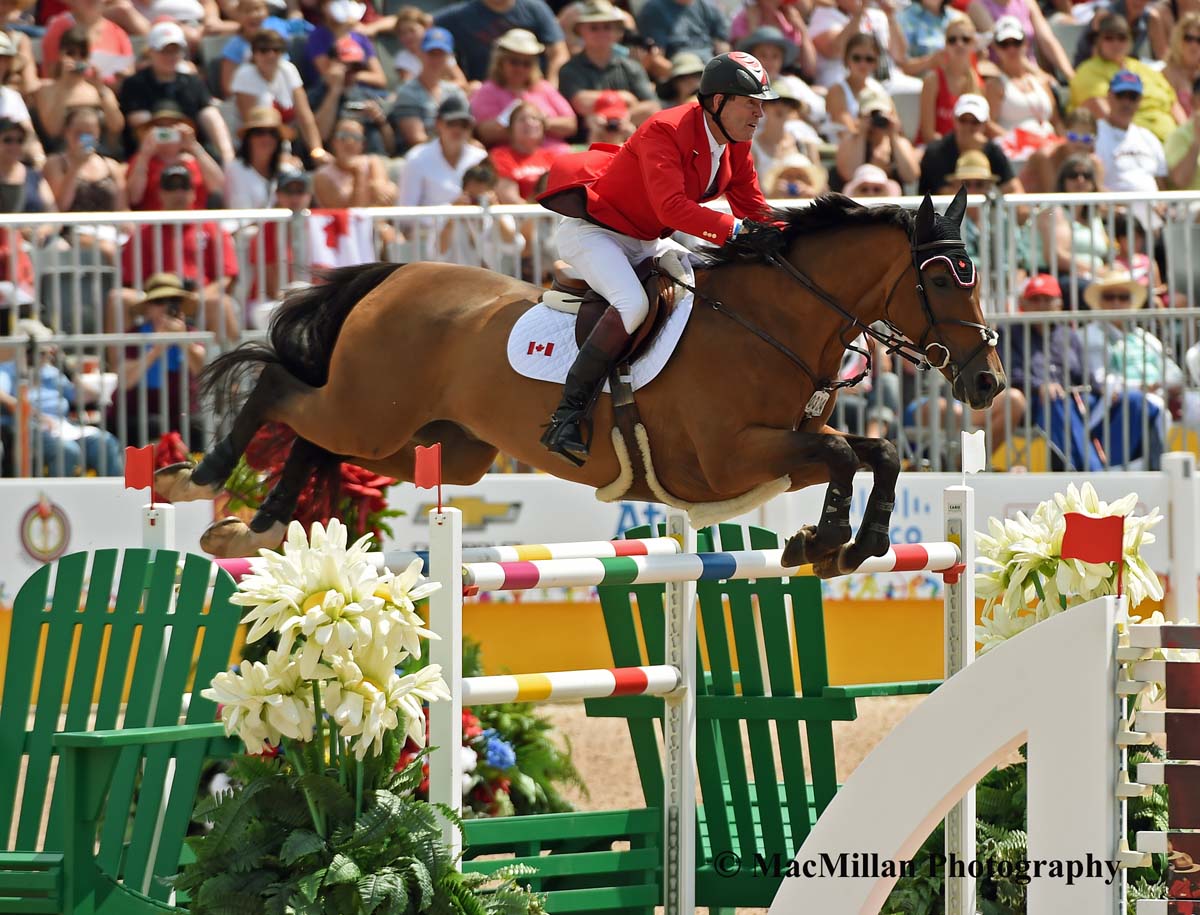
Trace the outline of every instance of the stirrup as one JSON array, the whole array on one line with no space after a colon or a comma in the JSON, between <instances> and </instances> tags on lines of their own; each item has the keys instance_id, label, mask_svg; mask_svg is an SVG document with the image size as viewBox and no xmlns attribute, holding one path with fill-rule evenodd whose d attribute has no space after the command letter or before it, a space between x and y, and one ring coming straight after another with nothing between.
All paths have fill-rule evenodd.
<instances>
[{"instance_id":1,"label":"stirrup","mask_svg":"<svg viewBox=\"0 0 1200 915\"><path fill-rule=\"evenodd\" d=\"M577 467L582 467L590 455L590 450L592 442L593 427L586 412L579 411L575 414L563 419L552 418L550 422L544 427L546 431L541 435L540 442L547 450L564 458ZM566 424L574 421L579 426L584 452L584 458L580 458L570 451L561 443L554 441L555 436Z\"/></svg>"}]
</instances>

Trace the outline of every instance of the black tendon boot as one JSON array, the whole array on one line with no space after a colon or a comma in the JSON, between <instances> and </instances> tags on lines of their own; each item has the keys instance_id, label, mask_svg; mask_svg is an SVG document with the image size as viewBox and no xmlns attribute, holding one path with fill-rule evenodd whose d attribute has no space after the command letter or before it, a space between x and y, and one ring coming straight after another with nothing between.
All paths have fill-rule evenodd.
<instances>
[{"instance_id":1,"label":"black tendon boot","mask_svg":"<svg viewBox=\"0 0 1200 915\"><path fill-rule=\"evenodd\" d=\"M540 441L549 450L559 454L578 466L583 464L588 455L591 436L590 431L585 442L583 426L588 421L597 396L612 366L622 356L630 338L616 309L610 305L587 337L568 374L561 402L551 418L549 426Z\"/></svg>"}]
</instances>

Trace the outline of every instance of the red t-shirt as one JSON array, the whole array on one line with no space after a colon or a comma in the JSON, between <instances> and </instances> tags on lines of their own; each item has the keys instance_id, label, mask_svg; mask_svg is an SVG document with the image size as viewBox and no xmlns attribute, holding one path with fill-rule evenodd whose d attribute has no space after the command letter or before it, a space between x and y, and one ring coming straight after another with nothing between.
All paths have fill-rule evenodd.
<instances>
[{"instance_id":1,"label":"red t-shirt","mask_svg":"<svg viewBox=\"0 0 1200 915\"><path fill-rule=\"evenodd\" d=\"M131 208L137 210L163 210L159 188L161 172L170 164L155 155L148 163L146 188L140 201L130 201ZM181 161L192 175L193 199L189 208L202 209L206 207L207 197L203 175L198 162L190 157ZM127 174L132 171L141 152L132 154L127 163Z\"/></svg>"},{"instance_id":2,"label":"red t-shirt","mask_svg":"<svg viewBox=\"0 0 1200 915\"><path fill-rule=\"evenodd\" d=\"M509 145L492 148L489 155L498 176L507 178L517 183L521 197L527 200L532 199L536 191L536 186L541 176L547 172L559 154L551 149L540 148L529 154L520 154Z\"/></svg>"},{"instance_id":3,"label":"red t-shirt","mask_svg":"<svg viewBox=\"0 0 1200 915\"><path fill-rule=\"evenodd\" d=\"M192 280L201 288L224 277L237 277L238 267L232 236L214 223L200 224L190 223L177 228L172 225L145 225L124 244L122 252L122 269L126 285L132 286L158 272L173 273L186 280ZM182 249L182 270L176 262L177 247ZM140 264L135 264L135 255L140 241ZM218 260L218 246L222 251L223 260Z\"/></svg>"}]
</instances>

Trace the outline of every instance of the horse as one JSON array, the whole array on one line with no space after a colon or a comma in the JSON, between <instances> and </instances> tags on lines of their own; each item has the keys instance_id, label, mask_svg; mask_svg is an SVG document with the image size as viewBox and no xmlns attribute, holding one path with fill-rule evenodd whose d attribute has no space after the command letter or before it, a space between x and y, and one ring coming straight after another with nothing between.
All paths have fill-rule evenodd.
<instances>
[{"instance_id":1,"label":"horse","mask_svg":"<svg viewBox=\"0 0 1200 915\"><path fill-rule=\"evenodd\" d=\"M650 501L678 500L710 522L741 513L784 491L828 483L822 516L787 540L783 560L788 567L809 563L822 578L851 572L868 557L886 553L900 460L889 441L842 433L826 425L836 401L839 368L847 346L862 333L924 369L939 369L958 400L986 409L1007 382L995 348L996 334L984 321L974 269L959 237L967 199L962 191L940 216L927 195L916 213L894 206L865 207L839 195L825 195L803 208L777 210L713 251L695 273L696 302L673 356L656 379L638 392L646 470L632 480L624 442L615 435L611 398L601 396L595 408L592 456L580 468L540 447L539 434L558 400L560 386L517 375L506 361L506 341L517 318L540 299L540 287L482 269L441 263L371 264L333 270L322 283L290 293L271 319L267 343L247 343L218 357L203 371L202 388L232 427L198 464L176 464L156 472L156 491L174 501L216 497L252 438L268 422L286 424L297 436L278 479L249 525L235 517L216 521L201 542L214 555L239 556L278 546L309 474L344 459L404 481L413 481L416 447L442 442L444 483L474 484L486 473L500 451L540 470L617 497ZM854 474L865 467L874 481L856 537L849 517Z\"/></svg>"}]
</instances>

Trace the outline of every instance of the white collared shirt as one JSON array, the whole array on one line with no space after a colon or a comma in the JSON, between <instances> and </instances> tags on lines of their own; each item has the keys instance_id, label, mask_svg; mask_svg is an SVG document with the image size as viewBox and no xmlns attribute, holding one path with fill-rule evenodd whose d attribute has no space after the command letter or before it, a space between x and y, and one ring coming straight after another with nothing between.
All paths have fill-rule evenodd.
<instances>
[{"instance_id":1,"label":"white collared shirt","mask_svg":"<svg viewBox=\"0 0 1200 915\"><path fill-rule=\"evenodd\" d=\"M712 186L717 174L721 158L726 148L725 144L719 143L713 134L708 122L708 118L701 114L705 128L708 141L711 160L710 172L707 180L707 184L702 190L702 194Z\"/></svg>"}]
</instances>

